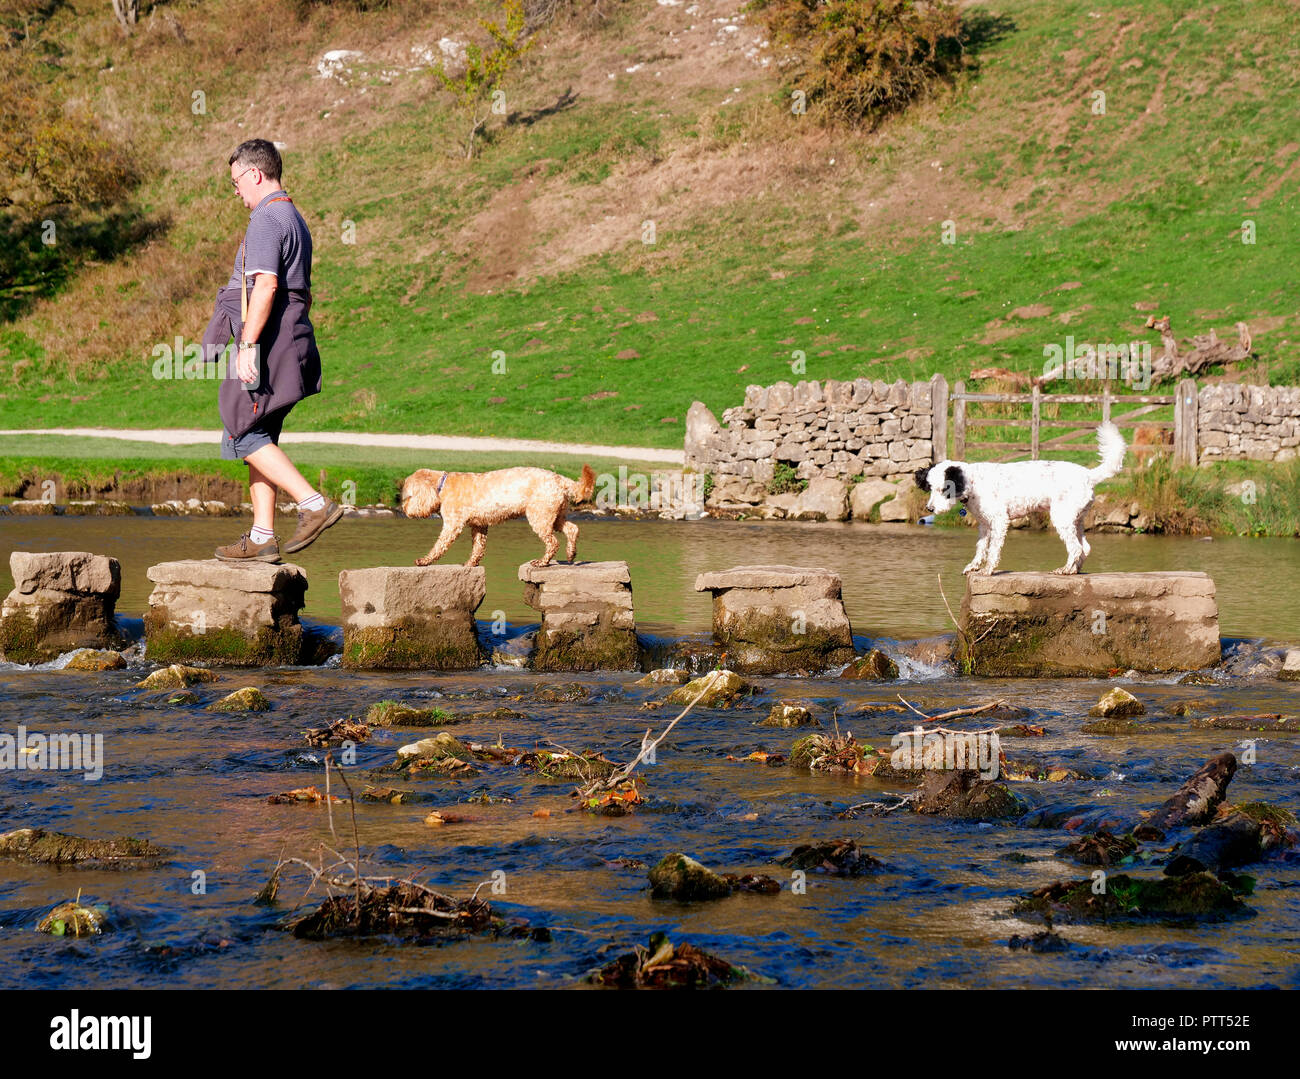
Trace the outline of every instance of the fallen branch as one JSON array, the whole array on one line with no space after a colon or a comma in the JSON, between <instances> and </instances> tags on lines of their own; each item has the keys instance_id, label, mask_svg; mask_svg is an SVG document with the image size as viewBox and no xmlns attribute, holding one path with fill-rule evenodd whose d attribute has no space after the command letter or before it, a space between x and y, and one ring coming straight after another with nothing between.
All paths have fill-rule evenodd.
<instances>
[{"instance_id":1,"label":"fallen branch","mask_svg":"<svg viewBox=\"0 0 1300 1079\"><path fill-rule=\"evenodd\" d=\"M913 712L930 722L937 722L991 711L999 707L1006 706L1007 702L1003 699L988 702L982 705L956 709L932 716L926 714L898 694L898 699ZM991 731L998 728L990 728Z\"/></svg>"}]
</instances>

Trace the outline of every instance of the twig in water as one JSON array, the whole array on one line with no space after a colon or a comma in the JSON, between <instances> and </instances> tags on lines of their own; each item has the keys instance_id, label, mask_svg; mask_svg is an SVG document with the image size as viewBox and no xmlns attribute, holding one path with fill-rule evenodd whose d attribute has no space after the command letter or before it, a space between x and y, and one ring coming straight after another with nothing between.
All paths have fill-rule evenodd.
<instances>
[{"instance_id":1,"label":"twig in water","mask_svg":"<svg viewBox=\"0 0 1300 1079\"><path fill-rule=\"evenodd\" d=\"M642 760L646 759L668 735L673 728L712 687L714 671L704 677L704 684L699 692L668 725L660 736L652 741L648 740L650 732L648 728L640 750L635 758L628 764L612 773L603 783L605 789L612 789L628 778Z\"/></svg>"},{"instance_id":2,"label":"twig in water","mask_svg":"<svg viewBox=\"0 0 1300 1079\"><path fill-rule=\"evenodd\" d=\"M928 715L913 705L899 694L897 694L899 700L913 712L930 722L934 722L983 713L1006 705L1004 698L988 702L982 705L956 709L932 716Z\"/></svg>"},{"instance_id":3,"label":"twig in water","mask_svg":"<svg viewBox=\"0 0 1300 1079\"><path fill-rule=\"evenodd\" d=\"M345 771L341 766L339 770L340 778L348 791L354 837L354 845L356 853L355 875L356 879L356 924L360 926L361 914L361 877L360 870L361 864L359 842L359 833L356 818L356 799L349 782L346 777ZM331 754L326 754L328 759Z\"/></svg>"}]
</instances>

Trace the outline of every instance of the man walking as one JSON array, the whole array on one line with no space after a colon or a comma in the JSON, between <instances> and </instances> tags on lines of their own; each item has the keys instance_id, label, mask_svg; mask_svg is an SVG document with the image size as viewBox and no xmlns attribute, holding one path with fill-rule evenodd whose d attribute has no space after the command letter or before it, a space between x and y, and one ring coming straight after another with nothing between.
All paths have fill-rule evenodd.
<instances>
[{"instance_id":1,"label":"man walking","mask_svg":"<svg viewBox=\"0 0 1300 1079\"><path fill-rule=\"evenodd\" d=\"M234 543L217 549L214 556L224 561L280 562L280 548L273 529L277 490L282 490L298 504L298 529L285 545L285 554L302 550L343 516L343 508L314 490L278 445L284 419L296 402L321 391L321 363L308 313L311 303L310 278L313 243L305 221L281 186L282 158L273 143L258 138L244 142L229 156L230 181L251 214L229 283L219 290L212 318L203 338L206 356L212 360L235 338L238 342L236 366L221 382L218 407L224 427L221 458L246 461L254 519L251 530Z\"/></svg>"}]
</instances>

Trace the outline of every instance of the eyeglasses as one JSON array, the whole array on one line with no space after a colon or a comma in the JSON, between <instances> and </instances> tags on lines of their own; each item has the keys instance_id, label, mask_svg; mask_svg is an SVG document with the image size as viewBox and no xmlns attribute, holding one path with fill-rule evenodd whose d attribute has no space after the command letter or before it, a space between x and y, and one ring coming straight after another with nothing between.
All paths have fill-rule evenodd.
<instances>
[{"instance_id":1,"label":"eyeglasses","mask_svg":"<svg viewBox=\"0 0 1300 1079\"><path fill-rule=\"evenodd\" d=\"M254 171L257 166L251 166L240 173L235 177L231 179L232 188L238 191L239 180L250 171Z\"/></svg>"}]
</instances>

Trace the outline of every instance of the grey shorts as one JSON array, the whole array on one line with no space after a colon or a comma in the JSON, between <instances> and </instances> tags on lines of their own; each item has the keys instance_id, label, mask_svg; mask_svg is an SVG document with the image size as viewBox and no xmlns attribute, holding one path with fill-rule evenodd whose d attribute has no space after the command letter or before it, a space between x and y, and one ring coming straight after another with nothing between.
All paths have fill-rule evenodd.
<instances>
[{"instance_id":1,"label":"grey shorts","mask_svg":"<svg viewBox=\"0 0 1300 1079\"><path fill-rule=\"evenodd\" d=\"M284 420L292 406L268 414L255 426L236 439L223 427L221 450L221 458L227 460L239 460L269 444L278 444Z\"/></svg>"}]
</instances>

